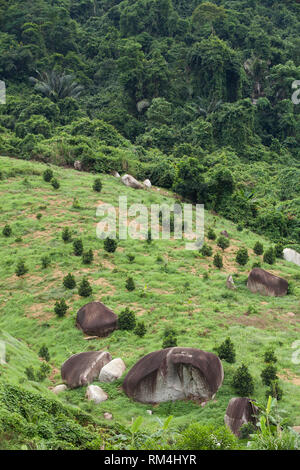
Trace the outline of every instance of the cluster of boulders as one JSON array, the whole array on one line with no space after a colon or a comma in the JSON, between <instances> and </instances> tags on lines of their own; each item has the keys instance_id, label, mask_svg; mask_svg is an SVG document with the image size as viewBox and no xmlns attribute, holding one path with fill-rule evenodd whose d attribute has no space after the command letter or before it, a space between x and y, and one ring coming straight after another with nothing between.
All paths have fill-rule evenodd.
<instances>
[{"instance_id":1,"label":"cluster of boulders","mask_svg":"<svg viewBox=\"0 0 300 470\"><path fill-rule=\"evenodd\" d=\"M140 189L151 188L152 186L151 181L148 179L147 179L142 183L141 183L138 181L132 176L128 174L125 174L125 175L121 177L121 181L125 186L130 187L136 189Z\"/></svg>"}]
</instances>

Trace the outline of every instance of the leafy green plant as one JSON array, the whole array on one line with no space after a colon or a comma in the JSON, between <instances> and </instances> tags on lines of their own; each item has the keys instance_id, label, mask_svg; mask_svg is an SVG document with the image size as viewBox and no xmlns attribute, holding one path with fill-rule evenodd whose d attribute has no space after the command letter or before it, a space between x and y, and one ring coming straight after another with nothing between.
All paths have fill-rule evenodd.
<instances>
[{"instance_id":1,"label":"leafy green plant","mask_svg":"<svg viewBox=\"0 0 300 470\"><path fill-rule=\"evenodd\" d=\"M230 363L234 363L236 359L235 347L233 343L229 337L225 339L225 340L220 346L216 348L217 353L220 359L224 359L226 362Z\"/></svg>"},{"instance_id":2,"label":"leafy green plant","mask_svg":"<svg viewBox=\"0 0 300 470\"><path fill-rule=\"evenodd\" d=\"M69 227L65 227L62 233L62 240L66 243L71 241L72 239L72 235L70 230Z\"/></svg>"},{"instance_id":3,"label":"leafy green plant","mask_svg":"<svg viewBox=\"0 0 300 470\"><path fill-rule=\"evenodd\" d=\"M221 255L217 253L214 257L213 262L214 266L215 266L220 269L223 267L223 260Z\"/></svg>"},{"instance_id":4,"label":"leafy green plant","mask_svg":"<svg viewBox=\"0 0 300 470\"><path fill-rule=\"evenodd\" d=\"M77 239L73 241L73 252L75 256L82 256L83 252L83 243L81 239Z\"/></svg>"},{"instance_id":5,"label":"leafy green plant","mask_svg":"<svg viewBox=\"0 0 300 470\"><path fill-rule=\"evenodd\" d=\"M122 311L121 312L118 317L118 326L120 330L129 330L127 331L134 330L136 327L136 317L134 312L127 307L126 308L126 309Z\"/></svg>"},{"instance_id":6,"label":"leafy green plant","mask_svg":"<svg viewBox=\"0 0 300 470\"><path fill-rule=\"evenodd\" d=\"M177 449L193 451L196 450L233 450L238 449L239 446L237 438L224 426L216 427L212 425L203 425L199 423L192 423L188 428L181 433L174 445L173 448Z\"/></svg>"},{"instance_id":7,"label":"leafy green plant","mask_svg":"<svg viewBox=\"0 0 300 470\"><path fill-rule=\"evenodd\" d=\"M6 224L3 229L2 232L3 235L8 238L9 237L12 235L12 229L10 225Z\"/></svg>"},{"instance_id":8,"label":"leafy green plant","mask_svg":"<svg viewBox=\"0 0 300 470\"><path fill-rule=\"evenodd\" d=\"M23 260L19 260L18 264L17 262L16 270L15 272L18 277L20 277L24 275L28 272L28 269Z\"/></svg>"},{"instance_id":9,"label":"leafy green plant","mask_svg":"<svg viewBox=\"0 0 300 470\"><path fill-rule=\"evenodd\" d=\"M76 281L74 275L73 275L70 273L64 277L63 282L64 287L68 289L74 289L76 286Z\"/></svg>"},{"instance_id":10,"label":"leafy green plant","mask_svg":"<svg viewBox=\"0 0 300 470\"><path fill-rule=\"evenodd\" d=\"M79 286L78 293L81 297L88 297L92 295L92 288L89 282L86 278L85 279L84 277Z\"/></svg>"},{"instance_id":11,"label":"leafy green plant","mask_svg":"<svg viewBox=\"0 0 300 470\"><path fill-rule=\"evenodd\" d=\"M134 281L132 277L128 277L126 281L125 286L128 291L132 291L135 290L135 285Z\"/></svg>"},{"instance_id":12,"label":"leafy green plant","mask_svg":"<svg viewBox=\"0 0 300 470\"><path fill-rule=\"evenodd\" d=\"M54 309L55 314L59 317L64 317L69 307L67 305L64 298L60 300L56 301Z\"/></svg>"},{"instance_id":13,"label":"leafy green plant","mask_svg":"<svg viewBox=\"0 0 300 470\"><path fill-rule=\"evenodd\" d=\"M258 241L255 244L253 249L255 254L258 255L262 255L264 251L264 248L262 243Z\"/></svg>"},{"instance_id":14,"label":"leafy green plant","mask_svg":"<svg viewBox=\"0 0 300 470\"><path fill-rule=\"evenodd\" d=\"M82 260L84 264L91 264L93 261L94 257L92 249L91 249L86 252L84 252L82 256Z\"/></svg>"},{"instance_id":15,"label":"leafy green plant","mask_svg":"<svg viewBox=\"0 0 300 470\"><path fill-rule=\"evenodd\" d=\"M217 241L217 244L223 251L230 246L230 242L228 238L224 236L220 236Z\"/></svg>"},{"instance_id":16,"label":"leafy green plant","mask_svg":"<svg viewBox=\"0 0 300 470\"><path fill-rule=\"evenodd\" d=\"M246 265L249 259L249 257L248 252L246 248L240 248L237 253L236 256L236 262L242 266Z\"/></svg>"},{"instance_id":17,"label":"leafy green plant","mask_svg":"<svg viewBox=\"0 0 300 470\"><path fill-rule=\"evenodd\" d=\"M43 178L45 182L50 182L53 178L54 174L53 176L53 171L50 169L46 169L43 174Z\"/></svg>"},{"instance_id":18,"label":"leafy green plant","mask_svg":"<svg viewBox=\"0 0 300 470\"><path fill-rule=\"evenodd\" d=\"M244 364L242 364L235 372L233 376L232 383L232 385L236 392L239 396L244 397L250 396L253 394L254 390L254 382L253 378L249 372L248 367Z\"/></svg>"},{"instance_id":19,"label":"leafy green plant","mask_svg":"<svg viewBox=\"0 0 300 470\"><path fill-rule=\"evenodd\" d=\"M39 357L42 358L47 362L51 361L50 360L50 356L48 348L46 345L42 345L40 349L38 355L39 353Z\"/></svg>"},{"instance_id":20,"label":"leafy green plant","mask_svg":"<svg viewBox=\"0 0 300 470\"><path fill-rule=\"evenodd\" d=\"M211 228L208 229L207 238L210 240L214 240L216 239L216 235L215 231Z\"/></svg>"},{"instance_id":21,"label":"leafy green plant","mask_svg":"<svg viewBox=\"0 0 300 470\"><path fill-rule=\"evenodd\" d=\"M202 255L206 257L206 256L208 257L212 256L213 252L212 248L207 244L205 242L200 250L199 250Z\"/></svg>"},{"instance_id":22,"label":"leafy green plant","mask_svg":"<svg viewBox=\"0 0 300 470\"><path fill-rule=\"evenodd\" d=\"M93 190L96 192L101 192L102 188L102 183L100 179L98 178L94 180L93 186Z\"/></svg>"},{"instance_id":23,"label":"leafy green plant","mask_svg":"<svg viewBox=\"0 0 300 470\"><path fill-rule=\"evenodd\" d=\"M46 269L51 263L51 259L47 256L43 256L41 259L42 267L44 269Z\"/></svg>"},{"instance_id":24,"label":"leafy green plant","mask_svg":"<svg viewBox=\"0 0 300 470\"><path fill-rule=\"evenodd\" d=\"M51 184L54 189L58 189L60 188L60 184L58 180L56 178L52 178L51 183Z\"/></svg>"},{"instance_id":25,"label":"leafy green plant","mask_svg":"<svg viewBox=\"0 0 300 470\"><path fill-rule=\"evenodd\" d=\"M268 364L262 372L261 375L262 380L263 384L267 386L271 386L272 382L276 381L277 379L277 368L272 364Z\"/></svg>"},{"instance_id":26,"label":"leafy green plant","mask_svg":"<svg viewBox=\"0 0 300 470\"><path fill-rule=\"evenodd\" d=\"M114 253L116 251L117 247L117 241L108 237L104 241L104 247L105 251L109 252L110 253Z\"/></svg>"},{"instance_id":27,"label":"leafy green plant","mask_svg":"<svg viewBox=\"0 0 300 470\"><path fill-rule=\"evenodd\" d=\"M144 337L146 333L147 330L144 322L138 322L136 327L134 331L135 334L140 337Z\"/></svg>"},{"instance_id":28,"label":"leafy green plant","mask_svg":"<svg viewBox=\"0 0 300 470\"><path fill-rule=\"evenodd\" d=\"M264 263L266 263L272 265L274 264L276 260L275 253L273 248L269 248L264 254L263 259Z\"/></svg>"}]
</instances>

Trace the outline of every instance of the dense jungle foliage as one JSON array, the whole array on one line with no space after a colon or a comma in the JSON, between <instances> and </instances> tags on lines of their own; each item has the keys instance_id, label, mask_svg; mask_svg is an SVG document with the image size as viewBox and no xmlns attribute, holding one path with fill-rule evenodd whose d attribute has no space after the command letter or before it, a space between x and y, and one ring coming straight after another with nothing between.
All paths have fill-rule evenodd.
<instances>
[{"instance_id":1,"label":"dense jungle foliage","mask_svg":"<svg viewBox=\"0 0 300 470\"><path fill-rule=\"evenodd\" d=\"M96 172L128 171L140 179L150 178L153 184L173 189L187 199L201 203L230 219L277 240L300 243L300 152L300 105L294 104L299 98L299 92L291 87L294 81L300 79L300 2L295 0L241 0L235 1L163 0L0 0L0 79L6 82L8 104L0 106L0 154L70 166L78 159L85 170Z\"/></svg>"}]
</instances>

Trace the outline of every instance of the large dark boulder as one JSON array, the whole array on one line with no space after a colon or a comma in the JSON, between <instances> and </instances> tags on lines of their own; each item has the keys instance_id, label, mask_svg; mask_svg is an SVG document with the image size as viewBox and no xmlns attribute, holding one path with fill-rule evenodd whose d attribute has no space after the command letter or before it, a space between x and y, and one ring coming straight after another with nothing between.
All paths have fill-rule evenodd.
<instances>
[{"instance_id":1,"label":"large dark boulder","mask_svg":"<svg viewBox=\"0 0 300 470\"><path fill-rule=\"evenodd\" d=\"M258 293L263 295L274 296L283 296L287 294L288 288L288 282L284 279L276 276L260 268L254 268L251 272L248 278L247 286L250 291L254 293Z\"/></svg>"},{"instance_id":2,"label":"large dark boulder","mask_svg":"<svg viewBox=\"0 0 300 470\"><path fill-rule=\"evenodd\" d=\"M249 398L242 398L238 397L236 398L232 398L229 402L224 419L225 423L229 428L236 436L240 437L240 429L243 424L251 423L254 425L256 425L258 413L258 409L252 402Z\"/></svg>"},{"instance_id":3,"label":"large dark boulder","mask_svg":"<svg viewBox=\"0 0 300 470\"><path fill-rule=\"evenodd\" d=\"M106 364L112 360L111 356L108 352L98 351L93 351L89 352L84 352L73 355L61 365L61 376L63 381L67 384L69 388L75 388L87 385L91 383L98 378L101 370Z\"/></svg>"},{"instance_id":4,"label":"large dark boulder","mask_svg":"<svg viewBox=\"0 0 300 470\"><path fill-rule=\"evenodd\" d=\"M137 401L144 403L158 403L172 400L185 399L193 399L205 402L213 398L221 385L224 377L223 368L220 359L215 355L211 353L192 348L186 348L174 347L153 352L140 359L133 367L126 376L123 385L123 389L127 395Z\"/></svg>"},{"instance_id":5,"label":"large dark boulder","mask_svg":"<svg viewBox=\"0 0 300 470\"><path fill-rule=\"evenodd\" d=\"M77 314L76 322L76 326L83 331L86 335L94 336L105 337L117 328L117 315L103 304L99 302L91 302L81 307Z\"/></svg>"}]
</instances>

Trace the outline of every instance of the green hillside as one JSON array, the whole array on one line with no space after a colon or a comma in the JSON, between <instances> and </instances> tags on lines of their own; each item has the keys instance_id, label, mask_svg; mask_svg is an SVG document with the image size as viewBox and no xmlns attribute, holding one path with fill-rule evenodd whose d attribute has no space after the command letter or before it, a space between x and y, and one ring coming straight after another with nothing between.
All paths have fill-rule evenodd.
<instances>
[{"instance_id":1,"label":"green hillside","mask_svg":"<svg viewBox=\"0 0 300 470\"><path fill-rule=\"evenodd\" d=\"M299 367L292 362L292 343L299 339L299 267L278 258L274 265L264 263L262 257L254 254L253 247L258 240L263 243L265 251L272 246L271 242L246 229L241 231L231 222L206 211L205 216L206 243L223 256L224 267L220 270L213 265L213 256L205 257L197 251L186 251L184 240L161 241L119 240L116 253L107 253L95 232L97 223L96 208L102 201L118 206L118 195L128 196L128 203L141 202L148 205L174 201L174 194L155 188L139 191L123 186L119 179L104 174L100 175L103 187L100 193L93 191L94 176L89 173L51 166L54 176L61 184L57 190L43 180L43 173L48 165L1 157L0 168L2 178L0 182L1 232L7 223L12 229L10 237L0 236L1 263L0 272L0 318L1 340L7 343L7 364L1 365L0 386L0 421L2 425L0 448L27 446L31 448L85 448L98 448L114 436L114 445L125 446L120 436L139 415L143 417L142 432L152 433L158 428L157 418L164 419L173 414L172 430L181 430L193 421L221 426L229 399L237 394L231 384L234 372L243 362L247 365L255 383L253 398L264 403L267 389L262 383L260 375L265 366L264 357L266 350L273 349L278 359L277 370L283 395L278 407L284 410L290 426L300 426L299 401ZM108 350L113 358L120 357L125 361L127 372L143 355L161 348L165 328L174 328L178 346L193 347L213 352L228 336L233 341L236 351L236 363L230 364L223 360L225 379L215 398L204 406L188 401L170 402L154 406L136 403L129 399L121 389L122 379L110 384L100 384L110 398L98 406L85 400L85 386L56 396L48 389L61 383L60 366L71 354L92 350ZM89 340L75 326L76 313L81 306L92 300L101 301L118 315L128 306L146 326L146 335L140 339L133 331L116 330L109 337ZM291 292L286 297L266 297L250 293L246 286L246 280L253 264L259 262L264 269L287 279ZM83 264L82 258L73 254L73 244L62 241L62 231L67 227L71 230L73 239L82 238L84 251L93 249L94 259L91 265ZM222 252L215 242L207 238L209 227L218 235L226 229L230 237L230 246ZM42 345L47 346L50 356L46 377L39 378L38 372L45 361L39 357ZM94 290L88 299L78 296L78 285L85 276ZM243 268L234 260L240 247L248 248L249 262ZM54 313L55 302L64 298L69 308L63 319ZM75 276L77 287L71 291L63 286L63 279L69 272ZM16 265L23 259L29 271L20 277L16 276ZM225 285L228 274L233 274L237 289L231 292ZM130 292L125 287L127 277L133 277L136 288ZM68 418L68 432L59 428L62 414ZM114 419L110 422L103 419L103 412L111 412ZM41 260L48 256L50 264L44 269ZM35 380L28 378L27 367L33 371ZM51 407L55 407L55 419L51 421ZM27 406L22 402L28 393ZM153 415L146 413L151 408Z\"/></svg>"}]
</instances>

